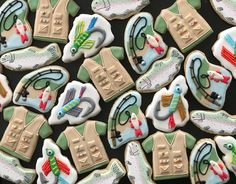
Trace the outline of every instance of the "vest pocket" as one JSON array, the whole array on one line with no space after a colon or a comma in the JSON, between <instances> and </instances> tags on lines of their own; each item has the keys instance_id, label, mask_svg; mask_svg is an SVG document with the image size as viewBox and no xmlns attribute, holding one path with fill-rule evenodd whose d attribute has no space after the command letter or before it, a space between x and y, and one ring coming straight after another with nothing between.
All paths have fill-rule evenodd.
<instances>
[{"instance_id":1,"label":"vest pocket","mask_svg":"<svg viewBox=\"0 0 236 184\"><path fill-rule=\"evenodd\" d=\"M80 145L75 149L79 150L77 151L77 155L78 161L79 163L82 168L88 166L86 165L90 165L89 162L88 158L88 154L85 149L85 146L84 145Z\"/></svg>"},{"instance_id":2,"label":"vest pocket","mask_svg":"<svg viewBox=\"0 0 236 184\"><path fill-rule=\"evenodd\" d=\"M34 134L28 131L24 131L21 137L18 148L18 151L22 153L26 154L30 148L32 145L32 147L36 145L36 140L35 142ZM31 147L31 149L33 153L33 149Z\"/></svg>"},{"instance_id":3,"label":"vest pocket","mask_svg":"<svg viewBox=\"0 0 236 184\"><path fill-rule=\"evenodd\" d=\"M89 141L88 144L89 149L92 157L94 163L95 162L96 163L98 161L102 159L102 155L100 151L98 146L96 144L95 140L91 140L93 141Z\"/></svg>"},{"instance_id":4,"label":"vest pocket","mask_svg":"<svg viewBox=\"0 0 236 184\"><path fill-rule=\"evenodd\" d=\"M184 168L183 162L182 153L181 151L173 151L173 172L176 173L183 172Z\"/></svg>"}]
</instances>

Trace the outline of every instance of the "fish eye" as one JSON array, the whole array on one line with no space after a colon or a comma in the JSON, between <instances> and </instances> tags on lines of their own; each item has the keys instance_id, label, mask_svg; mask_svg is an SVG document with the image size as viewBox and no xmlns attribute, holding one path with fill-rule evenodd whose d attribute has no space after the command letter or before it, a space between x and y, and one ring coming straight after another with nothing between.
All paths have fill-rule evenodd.
<instances>
[{"instance_id":1,"label":"fish eye","mask_svg":"<svg viewBox=\"0 0 236 184\"><path fill-rule=\"evenodd\" d=\"M71 48L71 53L74 54L77 52L77 49L74 47Z\"/></svg>"},{"instance_id":2,"label":"fish eye","mask_svg":"<svg viewBox=\"0 0 236 184\"><path fill-rule=\"evenodd\" d=\"M233 148L233 144L229 143L228 145L227 143L225 147L230 150L234 149Z\"/></svg>"}]
</instances>

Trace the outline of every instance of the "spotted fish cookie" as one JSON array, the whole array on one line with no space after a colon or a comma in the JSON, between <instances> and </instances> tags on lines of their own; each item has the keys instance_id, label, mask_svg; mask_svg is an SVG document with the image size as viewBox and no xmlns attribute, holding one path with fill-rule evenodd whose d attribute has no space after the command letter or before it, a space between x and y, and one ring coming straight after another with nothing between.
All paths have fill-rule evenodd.
<instances>
[{"instance_id":1,"label":"spotted fish cookie","mask_svg":"<svg viewBox=\"0 0 236 184\"><path fill-rule=\"evenodd\" d=\"M73 82L68 83L63 93L60 95L58 104L53 108L51 112L51 116L49 118L49 124L61 124L67 121L71 124L76 124L81 123L88 119L89 118L97 115L101 110L99 103L100 97L96 89L89 83L84 84L80 82L75 81L71 81Z\"/></svg>"},{"instance_id":2,"label":"spotted fish cookie","mask_svg":"<svg viewBox=\"0 0 236 184\"><path fill-rule=\"evenodd\" d=\"M159 130L167 132L171 132L172 131L177 127L182 127L188 122L189 118L189 112L188 110L189 106L187 101L184 96L187 93L188 89L184 76L180 75L171 83L171 84L168 90L165 88L163 88L155 94L151 103L148 107L146 111L146 117L152 119L154 127Z\"/></svg>"},{"instance_id":3,"label":"spotted fish cookie","mask_svg":"<svg viewBox=\"0 0 236 184\"><path fill-rule=\"evenodd\" d=\"M143 113L140 108L142 103L142 98L140 94L138 92L134 91L128 91L117 99L113 105L113 106L110 112L108 122L108 140L111 147L111 148L115 149L132 140L136 140L144 138L148 135L149 130L148 129L147 121L144 114Z\"/></svg>"},{"instance_id":4,"label":"spotted fish cookie","mask_svg":"<svg viewBox=\"0 0 236 184\"><path fill-rule=\"evenodd\" d=\"M0 61L3 66L11 70L16 71L34 70L40 68L44 66L49 65L58 60L61 56L61 52L59 47L57 44L53 43L43 48L31 47L29 47L25 49L9 52L1 56Z\"/></svg>"},{"instance_id":5,"label":"spotted fish cookie","mask_svg":"<svg viewBox=\"0 0 236 184\"><path fill-rule=\"evenodd\" d=\"M236 14L236 1L234 0L210 0L212 6L215 11L223 20L232 25L236 25L236 18L235 20Z\"/></svg>"},{"instance_id":6,"label":"spotted fish cookie","mask_svg":"<svg viewBox=\"0 0 236 184\"><path fill-rule=\"evenodd\" d=\"M151 178L152 178L152 169L146 158L146 157L139 142L135 141L132 141L126 145L125 154L125 163L127 171L127 174L129 179L132 184L155 184Z\"/></svg>"},{"instance_id":7,"label":"spotted fish cookie","mask_svg":"<svg viewBox=\"0 0 236 184\"><path fill-rule=\"evenodd\" d=\"M146 6L150 4L150 1L148 0L93 0L91 6L93 11L103 16L107 19L109 20L116 19L125 19L137 13L143 9Z\"/></svg>"},{"instance_id":8,"label":"spotted fish cookie","mask_svg":"<svg viewBox=\"0 0 236 184\"><path fill-rule=\"evenodd\" d=\"M77 178L77 173L73 166L71 164L68 158L62 155L60 150L58 146L50 139L45 139L44 142L42 149L42 157L37 159L36 166L36 171L38 175L38 178L37 183L40 184L54 184L58 183L67 184L73 184L76 182Z\"/></svg>"},{"instance_id":9,"label":"spotted fish cookie","mask_svg":"<svg viewBox=\"0 0 236 184\"><path fill-rule=\"evenodd\" d=\"M100 170L96 170L94 171L86 177L77 183L78 184L118 184L120 180L120 179L124 177L126 173L126 171L124 167L120 161L116 159L112 159L109 164L105 169Z\"/></svg>"},{"instance_id":10,"label":"spotted fish cookie","mask_svg":"<svg viewBox=\"0 0 236 184\"><path fill-rule=\"evenodd\" d=\"M5 76L2 74L0 74L0 112L1 112L3 108L11 102L12 98L12 91L10 87L9 88L9 83L6 77L7 76Z\"/></svg>"},{"instance_id":11,"label":"spotted fish cookie","mask_svg":"<svg viewBox=\"0 0 236 184\"><path fill-rule=\"evenodd\" d=\"M9 51L17 49L24 48L30 45L31 45L32 39L32 30L30 25L27 19L28 10L28 6L26 2L23 0L6 0L0 8L1 25L0 26L0 55Z\"/></svg>"},{"instance_id":12,"label":"spotted fish cookie","mask_svg":"<svg viewBox=\"0 0 236 184\"><path fill-rule=\"evenodd\" d=\"M220 62L226 69L230 70L234 78L236 79L236 27L232 27L224 31L219 34L218 39L212 48L213 54Z\"/></svg>"},{"instance_id":13,"label":"spotted fish cookie","mask_svg":"<svg viewBox=\"0 0 236 184\"><path fill-rule=\"evenodd\" d=\"M37 110L44 113L47 112L53 107L56 100L57 95L57 91L68 82L69 78L69 74L65 68L58 66L49 66L37 70L30 73L24 76L20 81L16 87L13 96L13 101L15 104L27 106L32 107Z\"/></svg>"},{"instance_id":14,"label":"spotted fish cookie","mask_svg":"<svg viewBox=\"0 0 236 184\"><path fill-rule=\"evenodd\" d=\"M192 93L199 103L208 108L216 110L220 110L223 106L225 101L226 92L231 82L232 78L231 74L225 68L209 63L204 53L198 51L194 51L189 54L185 62L184 68L187 82Z\"/></svg>"},{"instance_id":15,"label":"spotted fish cookie","mask_svg":"<svg viewBox=\"0 0 236 184\"><path fill-rule=\"evenodd\" d=\"M62 62L68 63L76 60L84 55L85 58L90 57L94 55L99 52L100 49L108 45L114 40L114 36L111 30L111 26L109 22L104 18L101 16L96 14L92 15L84 14L80 14L74 21L72 29L70 32L69 37L69 41L64 48L62 60L64 61Z\"/></svg>"},{"instance_id":16,"label":"spotted fish cookie","mask_svg":"<svg viewBox=\"0 0 236 184\"><path fill-rule=\"evenodd\" d=\"M171 47L168 52L167 57L161 60L155 61L149 71L148 71L143 75L137 79L136 84L136 88L139 92L144 93L154 92L158 91L163 87L169 84L174 78L180 70L184 57L176 48Z\"/></svg>"},{"instance_id":17,"label":"spotted fish cookie","mask_svg":"<svg viewBox=\"0 0 236 184\"><path fill-rule=\"evenodd\" d=\"M230 178L228 171L221 159L219 157L217 153L216 146L214 141L210 139L201 139L201 140L197 142L195 146L192 150L190 157L190 173L191 183L194 184L200 183L211 184L223 184L228 182Z\"/></svg>"},{"instance_id":18,"label":"spotted fish cookie","mask_svg":"<svg viewBox=\"0 0 236 184\"><path fill-rule=\"evenodd\" d=\"M190 118L193 123L202 130L208 133L224 135L236 135L236 117L233 116L222 110L220 111L207 111L197 110L191 112Z\"/></svg>"},{"instance_id":19,"label":"spotted fish cookie","mask_svg":"<svg viewBox=\"0 0 236 184\"><path fill-rule=\"evenodd\" d=\"M162 58L166 53L168 48L167 47L162 38L162 37L153 30L153 18L151 14L149 13L139 13L131 18L128 23L126 27L125 34L125 46L126 52L128 56L129 61L132 67L136 72L140 74L145 73L152 63L158 59Z\"/></svg>"}]
</instances>

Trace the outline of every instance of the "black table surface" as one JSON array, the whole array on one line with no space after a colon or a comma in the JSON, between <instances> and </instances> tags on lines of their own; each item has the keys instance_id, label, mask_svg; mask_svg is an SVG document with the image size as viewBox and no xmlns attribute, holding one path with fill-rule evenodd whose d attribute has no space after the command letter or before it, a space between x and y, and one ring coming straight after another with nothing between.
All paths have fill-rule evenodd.
<instances>
[{"instance_id":1,"label":"black table surface","mask_svg":"<svg viewBox=\"0 0 236 184\"><path fill-rule=\"evenodd\" d=\"M215 42L219 33L224 30L233 26L226 23L215 13L210 4L209 0L202 0L202 7L199 12L207 21L213 29L214 33L204 41L192 50L200 50L205 53L209 61L212 63L220 65L219 61L215 59L212 53L211 48ZM128 19L124 20L116 20L110 21L115 39L111 45L114 46L124 46L124 32ZM175 2L175 0L150 0L151 4L141 11L151 13L155 20L163 8L167 8ZM235 106L236 102L236 81L233 80L227 92L225 104L223 110L224 110L231 114L236 114L236 110ZM85 58L82 58L68 64L64 63L60 60L55 63L66 68L70 74L70 81L77 80L76 76L79 68ZM110 159L117 158L124 164L124 153L125 145L118 149L112 150L109 146L106 135L102 139L108 155ZM185 131L193 135L198 140L202 138L213 138L215 135L207 134L196 127L189 121L181 130ZM13 91L19 81L27 72L15 72L5 69L2 74L6 75L10 83L11 88ZM102 110L99 115L91 119L94 119L107 122L109 113L114 101L106 103L101 100L100 103ZM35 168L35 165L38 158L42 156L42 148L43 140L39 139L37 147L30 163L28 163L21 161L22 166L30 168ZM75 0L81 8L78 15L83 13L88 14L92 14L91 5L92 0ZM189 90L188 94L186 95L190 108L189 110L202 110L207 109L197 102ZM154 93L142 94L142 111L145 112L147 106L151 103ZM183 179L177 179L156 182L159 184L190 184L190 178L185 178ZM59 135L68 125L67 123L61 125L53 126L53 134L50 138L56 141ZM126 56L123 64L134 80L135 80L140 76L134 72L129 63ZM163 38L167 45L178 48L176 44L168 32L163 37ZM6 128L7 128L8 122L4 121L1 112L0 114L0 137L2 137ZM34 46L43 47L49 44L49 43L34 40L32 44ZM29 12L28 19L33 29L34 23L35 13ZM153 126L151 120L148 120L150 135L157 131ZM68 157L73 164L73 162L69 151L62 151L62 154ZM231 184L235 184L235 176L230 172L231 180L227 183ZM128 184L130 183L126 175L120 182L122 184ZM150 164L152 161L152 154L146 154ZM86 173L78 176L78 180L80 180L90 173ZM9 182L0 178L0 184L8 184ZM72 26L74 18L70 17L70 29ZM184 74L183 65L179 74ZM60 89L58 96L62 93L64 89ZM49 117L51 113L46 113L45 117ZM63 50L64 45L60 44L61 49ZM0 0L0 6L4 1L5 0ZM33 109L28 108L34 112L38 112ZM218 150L218 152L221 157L222 155ZM184 55L187 56L188 52ZM14 105L12 102L10 105Z\"/></svg>"}]
</instances>

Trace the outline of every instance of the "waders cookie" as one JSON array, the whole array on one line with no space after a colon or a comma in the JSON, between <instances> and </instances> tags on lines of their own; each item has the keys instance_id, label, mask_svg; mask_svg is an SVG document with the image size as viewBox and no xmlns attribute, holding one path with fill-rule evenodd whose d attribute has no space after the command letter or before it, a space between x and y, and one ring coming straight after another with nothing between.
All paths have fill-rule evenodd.
<instances>
[{"instance_id":1,"label":"waders cookie","mask_svg":"<svg viewBox=\"0 0 236 184\"><path fill-rule=\"evenodd\" d=\"M191 112L190 118L193 123L202 130L208 133L220 135L236 135L236 117L231 115L224 111L223 110L219 111L207 111L197 110Z\"/></svg>"},{"instance_id":2,"label":"waders cookie","mask_svg":"<svg viewBox=\"0 0 236 184\"><path fill-rule=\"evenodd\" d=\"M132 184L155 184L152 180L152 169L146 158L146 157L139 142L135 141L132 141L126 145L125 154L125 163L127 171L127 174L129 179Z\"/></svg>"},{"instance_id":3,"label":"waders cookie","mask_svg":"<svg viewBox=\"0 0 236 184\"><path fill-rule=\"evenodd\" d=\"M111 147L111 148L115 149L132 140L136 140L141 139L147 137L149 131L148 128L147 121L145 116L140 108L142 103L142 98L140 94L138 92L134 91L129 91L118 98L113 105L109 115L108 126L108 141Z\"/></svg>"},{"instance_id":4,"label":"waders cookie","mask_svg":"<svg viewBox=\"0 0 236 184\"><path fill-rule=\"evenodd\" d=\"M195 146L196 139L188 133L179 130L171 133L166 133L158 132L150 136L142 143L144 150L148 153L153 152L153 174L154 180L164 180L188 177L189 173L188 158L186 148L191 149Z\"/></svg>"},{"instance_id":5,"label":"waders cookie","mask_svg":"<svg viewBox=\"0 0 236 184\"><path fill-rule=\"evenodd\" d=\"M77 183L78 184L118 184L121 178L125 176L126 172L126 171L124 167L120 161L116 159L112 159L109 164L105 169L100 170L96 170L94 171L86 177Z\"/></svg>"},{"instance_id":6,"label":"waders cookie","mask_svg":"<svg viewBox=\"0 0 236 184\"><path fill-rule=\"evenodd\" d=\"M227 88L228 88L231 82L232 78L231 74L225 68L209 63L204 53L198 51L194 51L190 53L186 59L184 67L186 79L190 89L193 95L198 101L200 103L204 106L211 109L215 110L219 110L223 107L225 100Z\"/></svg>"},{"instance_id":7,"label":"waders cookie","mask_svg":"<svg viewBox=\"0 0 236 184\"><path fill-rule=\"evenodd\" d=\"M69 78L69 74L65 68L58 66L49 66L37 70L30 73L24 76L20 81L16 87L13 96L13 101L15 104L27 106L32 107L37 110L44 113L47 112L53 107L56 100L57 95L57 91L68 82Z\"/></svg>"},{"instance_id":8,"label":"waders cookie","mask_svg":"<svg viewBox=\"0 0 236 184\"><path fill-rule=\"evenodd\" d=\"M187 52L208 37L213 31L206 21L204 19L196 10L201 8L201 0L177 0L172 6L167 9L163 9L158 17L157 17L154 28L159 32L163 34L168 30L179 47L183 53Z\"/></svg>"},{"instance_id":9,"label":"waders cookie","mask_svg":"<svg viewBox=\"0 0 236 184\"><path fill-rule=\"evenodd\" d=\"M150 1L148 0L93 0L91 6L91 7L94 12L99 14L109 20L116 19L125 19L137 13L143 9L146 6L150 4Z\"/></svg>"},{"instance_id":10,"label":"waders cookie","mask_svg":"<svg viewBox=\"0 0 236 184\"><path fill-rule=\"evenodd\" d=\"M56 61L61 57L61 53L60 49L58 45L54 43L51 44L43 48L31 47L29 47L25 49L9 52L3 55L0 59L1 64L5 67L11 70L16 71L34 70L40 68L44 66L49 65Z\"/></svg>"},{"instance_id":11,"label":"waders cookie","mask_svg":"<svg viewBox=\"0 0 236 184\"><path fill-rule=\"evenodd\" d=\"M134 83L132 79L129 74L122 65L119 60L124 60L124 49L121 47L111 47L109 48L104 48L100 51L98 55L97 55L92 58L85 59L78 72L77 78L84 82L89 82L90 78L97 89L105 102L110 101L120 95L134 86Z\"/></svg>"},{"instance_id":12,"label":"waders cookie","mask_svg":"<svg viewBox=\"0 0 236 184\"><path fill-rule=\"evenodd\" d=\"M229 181L230 177L228 172L224 164L217 154L216 146L214 141L210 139L201 139L201 140L197 142L191 153L190 160L190 173L191 183L194 184L199 184L203 183L208 184L221 184L226 183Z\"/></svg>"},{"instance_id":13,"label":"waders cookie","mask_svg":"<svg viewBox=\"0 0 236 184\"><path fill-rule=\"evenodd\" d=\"M132 67L137 73L141 74L146 72L152 63L158 59L162 58L166 53L168 48L167 47L165 43L163 42L162 37L153 30L153 18L151 14L147 13L139 13L131 18L128 23L126 27L125 34L125 47L128 58L130 63Z\"/></svg>"},{"instance_id":14,"label":"waders cookie","mask_svg":"<svg viewBox=\"0 0 236 184\"><path fill-rule=\"evenodd\" d=\"M139 92L143 93L156 92L160 90L162 88L170 83L174 78L180 70L184 57L176 48L171 47L169 50L166 58L159 60L154 62L151 68L143 75L137 79L136 84L136 88Z\"/></svg>"},{"instance_id":15,"label":"waders cookie","mask_svg":"<svg viewBox=\"0 0 236 184\"><path fill-rule=\"evenodd\" d=\"M93 117L97 115L101 110L99 103L100 97L96 89L89 83L84 84L80 82L75 81L71 81L73 82L68 83L64 91L60 96L58 102L58 104L53 108L51 112L51 116L49 118L49 124L53 125L56 124L61 124L66 122L67 121L71 124L78 124L83 122L91 117Z\"/></svg>"},{"instance_id":16,"label":"waders cookie","mask_svg":"<svg viewBox=\"0 0 236 184\"><path fill-rule=\"evenodd\" d=\"M74 21L73 26L70 32L69 37L69 41L64 48L62 60L64 61L62 62L68 63L76 60L84 55L85 58L90 57L98 53L100 49L108 45L114 40L114 36L111 30L111 26L110 24L106 19L99 15L95 14L91 15L85 14L80 14Z\"/></svg>"},{"instance_id":17,"label":"waders cookie","mask_svg":"<svg viewBox=\"0 0 236 184\"><path fill-rule=\"evenodd\" d=\"M11 102L12 98L12 91L10 87L9 88L9 83L6 77L7 76L5 76L2 74L0 74L0 112L1 112L3 108Z\"/></svg>"},{"instance_id":18,"label":"waders cookie","mask_svg":"<svg viewBox=\"0 0 236 184\"><path fill-rule=\"evenodd\" d=\"M167 132L171 132L172 131L177 127L182 127L188 122L189 118L189 112L188 110L189 106L187 101L184 96L187 93L188 89L184 76L180 75L171 83L171 84L168 90L165 88L163 88L154 95L152 103L149 105L146 111L146 117L152 119L154 127L159 130Z\"/></svg>"},{"instance_id":19,"label":"waders cookie","mask_svg":"<svg viewBox=\"0 0 236 184\"><path fill-rule=\"evenodd\" d=\"M23 0L6 0L0 8L0 55L9 51L27 47L27 46L31 45L32 39L32 32L31 27L27 19L28 10L28 6L26 2Z\"/></svg>"},{"instance_id":20,"label":"waders cookie","mask_svg":"<svg viewBox=\"0 0 236 184\"><path fill-rule=\"evenodd\" d=\"M37 183L40 184L55 184L59 183L64 184L74 184L77 180L77 173L73 166L71 164L68 158L62 155L60 150L56 144L50 139L45 139L43 144L42 153L43 157L39 158L38 159L36 165L36 171L38 175L38 178Z\"/></svg>"}]
</instances>

